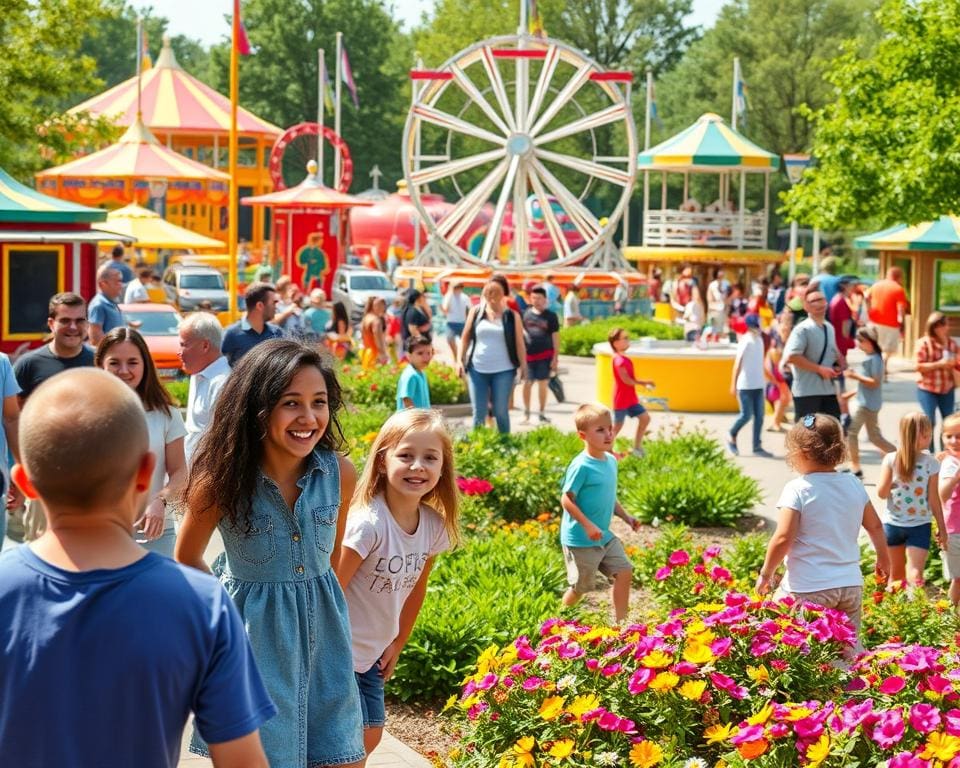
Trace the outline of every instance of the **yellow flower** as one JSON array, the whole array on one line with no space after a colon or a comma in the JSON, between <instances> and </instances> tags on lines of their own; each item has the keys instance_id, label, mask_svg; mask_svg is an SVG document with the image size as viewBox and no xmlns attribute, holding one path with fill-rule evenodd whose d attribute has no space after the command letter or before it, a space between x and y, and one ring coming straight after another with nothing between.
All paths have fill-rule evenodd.
<instances>
[{"instance_id":1,"label":"yellow flower","mask_svg":"<svg viewBox=\"0 0 960 768\"><path fill-rule=\"evenodd\" d=\"M491 671L497 669L497 655L500 649L495 645L491 645L482 652L478 658L477 663L477 673L473 678L478 681Z\"/></svg>"},{"instance_id":2,"label":"yellow flower","mask_svg":"<svg viewBox=\"0 0 960 768\"><path fill-rule=\"evenodd\" d=\"M825 733L820 736L817 742L807 747L805 754L809 762L808 765L813 766L819 766L829 756L830 750L830 740L828 735Z\"/></svg>"},{"instance_id":3,"label":"yellow flower","mask_svg":"<svg viewBox=\"0 0 960 768\"><path fill-rule=\"evenodd\" d=\"M447 700L443 708L443 712L450 708L454 706L457 702L458 698L457 694L452 694Z\"/></svg>"},{"instance_id":4,"label":"yellow flower","mask_svg":"<svg viewBox=\"0 0 960 768\"><path fill-rule=\"evenodd\" d=\"M708 663L714 660L714 655L707 645L697 643L695 644L688 644L683 651L683 659L691 663L700 665Z\"/></svg>"},{"instance_id":5,"label":"yellow flower","mask_svg":"<svg viewBox=\"0 0 960 768\"><path fill-rule=\"evenodd\" d=\"M596 695L590 694L576 696L568 707L566 711L572 715L579 721L585 713L598 708L600 705L600 700Z\"/></svg>"},{"instance_id":6,"label":"yellow flower","mask_svg":"<svg viewBox=\"0 0 960 768\"><path fill-rule=\"evenodd\" d=\"M631 765L635 768L650 768L656 765L662 761L664 756L661 748L656 744L647 740L636 743L631 749L629 755Z\"/></svg>"},{"instance_id":7,"label":"yellow flower","mask_svg":"<svg viewBox=\"0 0 960 768\"><path fill-rule=\"evenodd\" d=\"M933 732L928 735L924 750L921 756L924 759L934 759L946 762L951 760L960 750L960 738L949 734L937 732Z\"/></svg>"},{"instance_id":8,"label":"yellow flower","mask_svg":"<svg viewBox=\"0 0 960 768\"><path fill-rule=\"evenodd\" d=\"M563 760L572 754L574 749L574 743L573 739L564 739L554 743L549 751L549 755L559 760Z\"/></svg>"},{"instance_id":9,"label":"yellow flower","mask_svg":"<svg viewBox=\"0 0 960 768\"><path fill-rule=\"evenodd\" d=\"M595 627L586 633L581 640L581 645L586 645L595 640L601 640L611 638L616 636L617 632L611 628L607 627Z\"/></svg>"},{"instance_id":10,"label":"yellow flower","mask_svg":"<svg viewBox=\"0 0 960 768\"><path fill-rule=\"evenodd\" d=\"M691 680L683 683L680 687L678 692L683 697L692 701L699 701L703 694L706 688L706 682L702 680L695 681Z\"/></svg>"},{"instance_id":11,"label":"yellow flower","mask_svg":"<svg viewBox=\"0 0 960 768\"><path fill-rule=\"evenodd\" d=\"M765 683L769 681L769 672L765 666L761 664L759 667L746 666L746 671L749 678L755 682L761 683Z\"/></svg>"},{"instance_id":12,"label":"yellow flower","mask_svg":"<svg viewBox=\"0 0 960 768\"><path fill-rule=\"evenodd\" d=\"M512 749L514 756L514 765L519 766L535 766L535 759L532 754L535 747L535 738L531 736L526 736L517 740Z\"/></svg>"},{"instance_id":13,"label":"yellow flower","mask_svg":"<svg viewBox=\"0 0 960 768\"><path fill-rule=\"evenodd\" d=\"M765 723L770 717L772 715L773 709L772 705L768 704L751 717L747 719L748 724L753 725L757 725Z\"/></svg>"},{"instance_id":14,"label":"yellow flower","mask_svg":"<svg viewBox=\"0 0 960 768\"><path fill-rule=\"evenodd\" d=\"M656 675L648 687L658 693L665 693L675 687L679 681L679 676L672 672L666 671Z\"/></svg>"},{"instance_id":15,"label":"yellow flower","mask_svg":"<svg viewBox=\"0 0 960 768\"><path fill-rule=\"evenodd\" d=\"M647 668L656 669L670 666L673 662L673 658L664 652L659 650L654 650L641 660L641 665Z\"/></svg>"},{"instance_id":16,"label":"yellow flower","mask_svg":"<svg viewBox=\"0 0 960 768\"><path fill-rule=\"evenodd\" d=\"M707 744L715 744L720 743L728 739L733 728L733 724L718 724L708 727L704 733Z\"/></svg>"},{"instance_id":17,"label":"yellow flower","mask_svg":"<svg viewBox=\"0 0 960 768\"><path fill-rule=\"evenodd\" d=\"M551 720L555 719L562 713L565 701L565 698L560 696L552 696L544 699L539 709L540 716L545 720Z\"/></svg>"},{"instance_id":18,"label":"yellow flower","mask_svg":"<svg viewBox=\"0 0 960 768\"><path fill-rule=\"evenodd\" d=\"M796 706L788 712L786 719L789 721L793 722L801 720L813 714L813 710L802 706Z\"/></svg>"}]
</instances>

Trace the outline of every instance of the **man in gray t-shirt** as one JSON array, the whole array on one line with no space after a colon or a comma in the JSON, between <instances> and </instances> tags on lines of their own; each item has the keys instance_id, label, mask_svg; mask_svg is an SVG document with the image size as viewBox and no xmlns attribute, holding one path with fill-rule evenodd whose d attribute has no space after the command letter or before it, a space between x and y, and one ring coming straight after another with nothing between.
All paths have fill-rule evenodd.
<instances>
[{"instance_id":1,"label":"man in gray t-shirt","mask_svg":"<svg viewBox=\"0 0 960 768\"><path fill-rule=\"evenodd\" d=\"M834 379L840 375L841 368L834 327L826 320L827 303L823 293L815 287L808 290L804 297L804 307L808 317L793 328L784 348L782 366L790 365L793 375L792 392L795 404L795 413L798 420L809 413L821 413L840 418L840 410Z\"/></svg>"}]
</instances>

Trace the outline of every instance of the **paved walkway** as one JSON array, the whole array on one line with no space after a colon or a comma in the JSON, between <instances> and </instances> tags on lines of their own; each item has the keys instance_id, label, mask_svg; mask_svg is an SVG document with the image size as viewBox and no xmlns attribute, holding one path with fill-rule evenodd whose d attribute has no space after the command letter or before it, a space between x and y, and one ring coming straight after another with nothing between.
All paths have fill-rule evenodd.
<instances>
[{"instance_id":1,"label":"paved walkway","mask_svg":"<svg viewBox=\"0 0 960 768\"><path fill-rule=\"evenodd\" d=\"M763 497L754 512L772 521L776 518L775 502L783 486L794 474L784 463L783 435L764 432L764 447L774 454L774 458L753 458L746 449L736 460L745 472L759 482ZM551 394L546 412L555 426L564 431L574 431L573 415L579 404L596 400L594 363L592 359L562 357L560 368L567 396L566 403L558 404ZM915 397L915 376L909 368L909 361L893 360L891 382L883 386L884 405L880 418L881 430L890 441L897 442L899 419L907 412L918 409ZM700 426L722 441L735 417L731 414L690 414L653 412L651 434L662 428L669 428L680 422L689 427ZM383 741L366 764L371 768L429 768L429 761L385 732ZM866 475L865 484L875 504L880 509L875 491L880 459L878 452L867 443L862 443L861 460ZM208 760L190 755L184 747L180 768L202 768L213 764ZM533 429L537 425L520 425L522 403L518 391L516 404L518 409L511 412L512 427L519 431ZM223 549L216 535L206 553L211 559ZM451 353L442 342L438 346L437 359L449 361ZM703 386L728 387L729 381L705 381ZM469 418L459 418L452 421L469 428ZM744 433L740 441L744 450L750 441ZM633 423L628 423L624 433L632 437ZM184 738L184 746L189 742L189 727ZM860 359L853 353L850 361L855 364ZM861 436L865 441L865 430Z\"/></svg>"}]
</instances>

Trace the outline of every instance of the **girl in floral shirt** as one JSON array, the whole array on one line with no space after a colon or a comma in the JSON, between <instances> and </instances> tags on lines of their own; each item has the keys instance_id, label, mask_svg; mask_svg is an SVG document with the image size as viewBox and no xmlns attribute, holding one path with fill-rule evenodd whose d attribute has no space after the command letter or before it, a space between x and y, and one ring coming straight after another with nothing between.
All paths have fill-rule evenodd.
<instances>
[{"instance_id":1,"label":"girl in floral shirt","mask_svg":"<svg viewBox=\"0 0 960 768\"><path fill-rule=\"evenodd\" d=\"M923 585L923 574L931 540L931 520L937 520L937 539L942 549L946 549L946 531L938 492L939 462L924 449L930 444L932 430L930 420L921 412L913 412L905 415L900 422L900 444L897 452L884 455L877 491L879 497L886 500L884 527L891 563L891 577L893 581L918 586Z\"/></svg>"}]
</instances>

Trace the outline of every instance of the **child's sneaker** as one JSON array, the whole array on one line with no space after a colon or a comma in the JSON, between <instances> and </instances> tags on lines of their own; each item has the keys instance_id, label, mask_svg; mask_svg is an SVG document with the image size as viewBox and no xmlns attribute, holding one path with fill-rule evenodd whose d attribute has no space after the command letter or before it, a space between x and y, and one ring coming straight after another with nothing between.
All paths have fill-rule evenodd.
<instances>
[{"instance_id":1,"label":"child's sneaker","mask_svg":"<svg viewBox=\"0 0 960 768\"><path fill-rule=\"evenodd\" d=\"M641 458L641 459L645 457L645 452L643 448L635 448L631 450L631 455L637 458Z\"/></svg>"}]
</instances>

